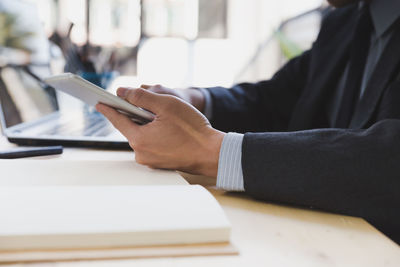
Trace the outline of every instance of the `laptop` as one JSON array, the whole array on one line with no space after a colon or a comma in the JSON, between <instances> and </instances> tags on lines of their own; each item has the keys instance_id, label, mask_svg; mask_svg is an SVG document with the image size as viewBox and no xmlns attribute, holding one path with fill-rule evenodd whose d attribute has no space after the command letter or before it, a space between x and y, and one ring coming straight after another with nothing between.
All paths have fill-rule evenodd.
<instances>
[{"instance_id":1,"label":"laptop","mask_svg":"<svg viewBox=\"0 0 400 267\"><path fill-rule=\"evenodd\" d=\"M97 112L91 107L79 103L79 108L64 109L60 109L57 92L54 89L40 82L40 78L38 77L27 68L15 67L4 67L0 69L0 120L3 133L10 142L20 145L38 146L49 145L58 145L78 147L88 147L122 149L129 149L128 140L119 133L103 115Z\"/></svg>"}]
</instances>

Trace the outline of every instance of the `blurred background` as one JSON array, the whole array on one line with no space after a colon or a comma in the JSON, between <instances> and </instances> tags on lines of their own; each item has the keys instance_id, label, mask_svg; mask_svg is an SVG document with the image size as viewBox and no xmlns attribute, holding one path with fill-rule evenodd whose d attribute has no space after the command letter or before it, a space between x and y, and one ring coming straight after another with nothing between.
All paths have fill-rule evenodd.
<instances>
[{"instance_id":1,"label":"blurred background","mask_svg":"<svg viewBox=\"0 0 400 267\"><path fill-rule=\"evenodd\" d=\"M73 72L103 87L108 87L112 90L121 85L136 87L143 83L152 84L162 84L169 87L208 86L228 86L243 81L252 82L270 78L273 73L289 59L309 48L316 37L320 26L321 19L329 8L323 0L145 0L0 0L0 66L10 64L28 66L35 70L35 74L41 75L56 74L64 72Z\"/></svg>"}]
</instances>

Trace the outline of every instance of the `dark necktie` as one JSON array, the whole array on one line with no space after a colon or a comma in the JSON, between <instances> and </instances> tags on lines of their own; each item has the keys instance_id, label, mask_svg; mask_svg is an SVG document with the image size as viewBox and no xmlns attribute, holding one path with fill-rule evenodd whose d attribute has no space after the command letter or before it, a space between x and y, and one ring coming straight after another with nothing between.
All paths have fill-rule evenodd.
<instances>
[{"instance_id":1,"label":"dark necktie","mask_svg":"<svg viewBox=\"0 0 400 267\"><path fill-rule=\"evenodd\" d=\"M369 50L371 34L373 26L368 5L364 5L360 12L357 24L351 45L350 52L349 70L344 90L343 97L340 103L340 107L336 123L336 128L346 128L349 126L354 110L359 98L361 83Z\"/></svg>"}]
</instances>

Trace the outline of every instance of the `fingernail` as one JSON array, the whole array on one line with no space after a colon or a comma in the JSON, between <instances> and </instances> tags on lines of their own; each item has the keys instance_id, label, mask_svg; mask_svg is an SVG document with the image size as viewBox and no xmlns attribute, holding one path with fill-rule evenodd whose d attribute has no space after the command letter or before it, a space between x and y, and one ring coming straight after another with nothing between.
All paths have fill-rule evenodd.
<instances>
[{"instance_id":1,"label":"fingernail","mask_svg":"<svg viewBox=\"0 0 400 267\"><path fill-rule=\"evenodd\" d=\"M128 89L126 88L120 87L119 89L118 87L117 94L118 96L122 97L126 97L126 96L128 93Z\"/></svg>"}]
</instances>

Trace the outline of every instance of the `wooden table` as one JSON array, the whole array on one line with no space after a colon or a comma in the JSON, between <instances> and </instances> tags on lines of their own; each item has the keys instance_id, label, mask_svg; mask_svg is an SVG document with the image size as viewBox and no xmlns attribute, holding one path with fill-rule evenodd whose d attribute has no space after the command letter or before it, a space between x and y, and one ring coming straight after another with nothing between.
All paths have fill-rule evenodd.
<instances>
[{"instance_id":1,"label":"wooden table","mask_svg":"<svg viewBox=\"0 0 400 267\"><path fill-rule=\"evenodd\" d=\"M237 256L180 257L174 258L162 258L102 261L66 262L35 264L29 266L55 266L59 267L102 266L211 266L283 266L287 267L294 266L298 267L303 266L360 266L364 267L373 266L400 266L400 247L382 234L362 219L307 210L259 202L242 195L225 193L212 187L214 181L208 178L184 175L190 183L198 183L206 186L219 202L226 213L232 224L232 235L231 240L241 253ZM93 149L66 148L63 155L37 158L39 160L95 160L134 160L134 152L122 151L108 151ZM0 148L13 147L4 138L0 138Z\"/></svg>"}]
</instances>

